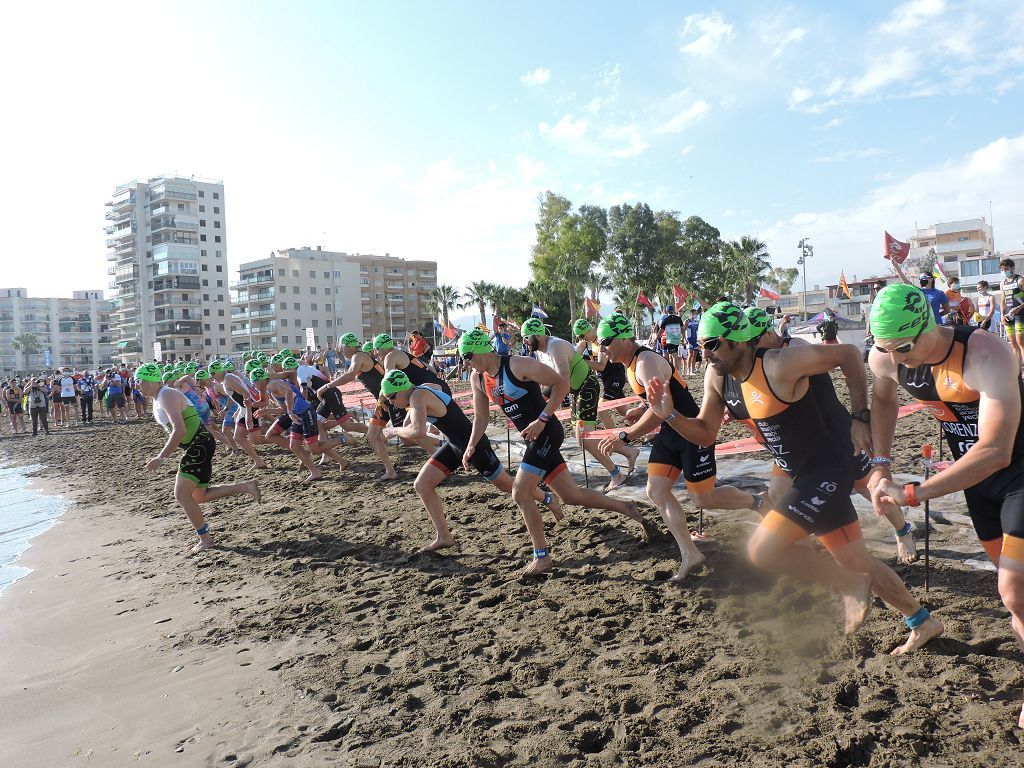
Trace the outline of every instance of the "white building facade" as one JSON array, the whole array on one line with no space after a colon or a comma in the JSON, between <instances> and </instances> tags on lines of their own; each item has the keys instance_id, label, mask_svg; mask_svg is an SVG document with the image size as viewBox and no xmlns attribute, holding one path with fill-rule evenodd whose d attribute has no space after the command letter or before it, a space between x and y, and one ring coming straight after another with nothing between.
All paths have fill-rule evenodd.
<instances>
[{"instance_id":1,"label":"white building facade","mask_svg":"<svg viewBox=\"0 0 1024 768\"><path fill-rule=\"evenodd\" d=\"M0 370L7 373L32 371L69 366L77 370L92 370L112 363L115 352L111 328L112 303L104 298L101 290L74 291L72 297L30 297L24 288L0 288ZM38 345L38 351L27 356L11 346L14 339L30 333Z\"/></svg>"}]
</instances>

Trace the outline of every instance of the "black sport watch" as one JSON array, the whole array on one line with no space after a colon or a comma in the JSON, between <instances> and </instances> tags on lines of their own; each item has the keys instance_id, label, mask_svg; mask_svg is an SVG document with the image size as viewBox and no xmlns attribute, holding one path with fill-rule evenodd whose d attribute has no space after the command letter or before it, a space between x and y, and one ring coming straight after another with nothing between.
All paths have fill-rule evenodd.
<instances>
[{"instance_id":1,"label":"black sport watch","mask_svg":"<svg viewBox=\"0 0 1024 768\"><path fill-rule=\"evenodd\" d=\"M618 435L618 439L624 443L629 445L630 440L627 433L624 431L620 431Z\"/></svg>"},{"instance_id":2,"label":"black sport watch","mask_svg":"<svg viewBox=\"0 0 1024 768\"><path fill-rule=\"evenodd\" d=\"M870 424L871 418L871 414L870 409L866 408L855 412L851 411L851 415L852 419L862 422L866 424Z\"/></svg>"}]
</instances>

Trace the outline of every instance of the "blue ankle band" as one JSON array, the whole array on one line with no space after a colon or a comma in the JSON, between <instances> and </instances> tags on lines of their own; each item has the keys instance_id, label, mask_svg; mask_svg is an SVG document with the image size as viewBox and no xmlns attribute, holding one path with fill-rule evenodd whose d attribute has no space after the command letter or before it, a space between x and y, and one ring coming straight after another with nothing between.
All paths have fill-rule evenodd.
<instances>
[{"instance_id":1,"label":"blue ankle band","mask_svg":"<svg viewBox=\"0 0 1024 768\"><path fill-rule=\"evenodd\" d=\"M620 468L616 465L611 472L610 475L611 477L615 477L619 475L620 473Z\"/></svg>"},{"instance_id":2,"label":"blue ankle band","mask_svg":"<svg viewBox=\"0 0 1024 768\"><path fill-rule=\"evenodd\" d=\"M548 549L534 549L534 559L542 559L548 557Z\"/></svg>"},{"instance_id":3,"label":"blue ankle band","mask_svg":"<svg viewBox=\"0 0 1024 768\"><path fill-rule=\"evenodd\" d=\"M897 537L903 537L911 533L912 529L912 524L907 520L902 529L896 532Z\"/></svg>"},{"instance_id":4,"label":"blue ankle band","mask_svg":"<svg viewBox=\"0 0 1024 768\"><path fill-rule=\"evenodd\" d=\"M911 616L905 618L906 625L912 630L917 628L927 621L930 616L929 610L923 607Z\"/></svg>"},{"instance_id":5,"label":"blue ankle band","mask_svg":"<svg viewBox=\"0 0 1024 768\"><path fill-rule=\"evenodd\" d=\"M550 505L553 500L553 496L551 492L545 492L543 502L546 505Z\"/></svg>"},{"instance_id":6,"label":"blue ankle band","mask_svg":"<svg viewBox=\"0 0 1024 768\"><path fill-rule=\"evenodd\" d=\"M200 528L196 530L197 535L201 536L209 534L209 524L207 523Z\"/></svg>"}]
</instances>

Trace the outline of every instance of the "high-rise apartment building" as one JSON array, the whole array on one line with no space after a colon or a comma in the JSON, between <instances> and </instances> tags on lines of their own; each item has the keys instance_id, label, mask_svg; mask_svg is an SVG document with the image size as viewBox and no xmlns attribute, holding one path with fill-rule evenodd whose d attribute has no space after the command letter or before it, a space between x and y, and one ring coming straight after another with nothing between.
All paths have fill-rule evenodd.
<instances>
[{"instance_id":1,"label":"high-rise apartment building","mask_svg":"<svg viewBox=\"0 0 1024 768\"><path fill-rule=\"evenodd\" d=\"M427 303L436 284L436 262L407 260L396 257L353 254L303 247L275 251L266 258L242 264L239 269L240 278L232 287L231 329L232 351L308 346L306 329L313 329L315 346L333 345L344 332L352 332L366 339L385 331L403 339L410 330L428 330L433 320Z\"/></svg>"},{"instance_id":2,"label":"high-rise apartment building","mask_svg":"<svg viewBox=\"0 0 1024 768\"><path fill-rule=\"evenodd\" d=\"M935 257L941 264L944 272L949 276L958 275L966 293L972 293L979 279L987 279L991 281L999 275L998 263L1001 257L994 250L993 228L984 217L980 218L939 223L920 229L915 229L911 238L911 249L910 256L914 258L925 257L934 250Z\"/></svg>"},{"instance_id":3,"label":"high-rise apartment building","mask_svg":"<svg viewBox=\"0 0 1024 768\"><path fill-rule=\"evenodd\" d=\"M110 327L112 303L104 298L101 290L75 291L72 298L51 298L29 297L25 288L0 288L0 372L32 371L69 366L75 369L94 369L112 362L115 351ZM15 350L12 345L14 339L24 335L32 335L38 350L26 356L25 350Z\"/></svg>"},{"instance_id":4,"label":"high-rise apartment building","mask_svg":"<svg viewBox=\"0 0 1024 768\"><path fill-rule=\"evenodd\" d=\"M158 344L161 358L190 357L198 351L210 357L230 351L230 308L224 187L222 182L170 175L165 175L119 185L107 205L107 260L114 305L113 328L119 358L134 363L155 358Z\"/></svg>"}]
</instances>

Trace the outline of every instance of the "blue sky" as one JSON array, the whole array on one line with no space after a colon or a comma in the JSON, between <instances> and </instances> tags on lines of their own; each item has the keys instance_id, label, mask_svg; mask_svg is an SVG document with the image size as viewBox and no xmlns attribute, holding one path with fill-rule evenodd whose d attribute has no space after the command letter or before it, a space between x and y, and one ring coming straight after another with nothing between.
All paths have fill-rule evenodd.
<instances>
[{"instance_id":1,"label":"blue sky","mask_svg":"<svg viewBox=\"0 0 1024 768\"><path fill-rule=\"evenodd\" d=\"M550 188L579 203L647 202L654 208L701 215L732 238L748 233L765 239L778 266L793 265L801 236L816 244L808 282L879 271L882 229L906 237L914 224L987 215L991 199L998 248L1024 248L1024 10L1019 2L918 0L906 3L520 4L501 8L465 3L180 3L98 10L77 4L18 8L4 30L0 64L19 75L0 84L9 116L2 204L9 217L5 281L44 295L106 285L102 205L118 182L168 171L225 179L229 261L234 265L282 247L307 245L439 260L441 280L460 285L478 277L522 285L526 280L538 195Z\"/></svg>"}]
</instances>

